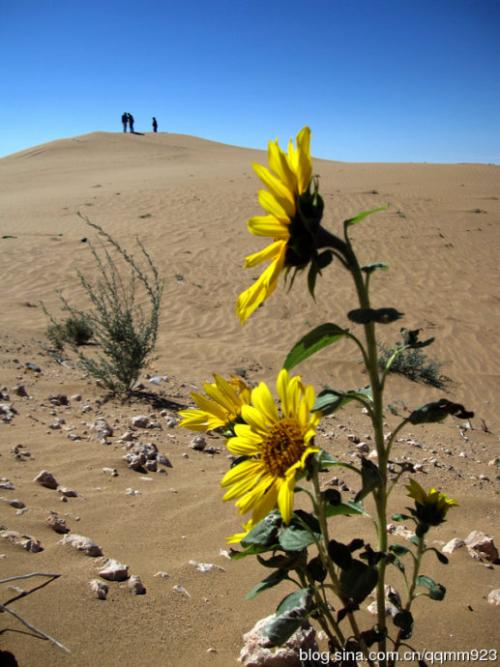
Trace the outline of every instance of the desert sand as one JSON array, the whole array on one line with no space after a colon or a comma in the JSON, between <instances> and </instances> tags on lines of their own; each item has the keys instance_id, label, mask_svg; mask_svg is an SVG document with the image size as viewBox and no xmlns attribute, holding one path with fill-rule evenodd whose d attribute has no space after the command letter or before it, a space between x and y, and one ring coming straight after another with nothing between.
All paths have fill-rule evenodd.
<instances>
[{"instance_id":1,"label":"desert sand","mask_svg":"<svg viewBox=\"0 0 500 667\"><path fill-rule=\"evenodd\" d=\"M193 451L189 445L195 433L168 427L166 420L191 403L189 393L217 372L226 376L238 369L252 382L273 382L291 345L310 328L327 320L344 325L355 300L352 285L340 266L332 265L318 282L315 305L300 275L290 293L280 288L242 328L233 310L237 296L260 272L242 269L243 257L265 245L246 231L245 220L260 212L257 200L258 180L251 168L252 162L266 163L266 152L234 147L174 133L140 136L97 132L46 144L0 159L0 382L17 412L10 422L0 422L0 472L16 489L0 489L2 498L22 500L28 510L22 513L0 501L0 527L36 537L45 549L34 554L1 539L0 578L36 571L60 573L60 579L12 604L12 609L71 649L68 656L48 642L32 637L12 616L0 615L0 649L12 651L22 667L236 665L244 633L272 610L288 590L282 586L247 602L243 595L267 573L252 559L234 563L221 554L227 536L239 530L240 522L231 503L223 504L219 482L229 465L221 436L207 437L216 454ZM354 228L352 236L363 262L388 261L391 270L377 273L375 306L395 307L405 313L403 325L437 338L427 354L444 363L443 371L452 381L444 392L391 374L386 396L403 410L443 396L476 411L469 430L452 418L442 424L410 429L393 454L425 465L417 478L424 487L437 485L461 503L432 535L438 545L480 529L500 541L496 468L487 464L499 455L500 331L500 166L477 164L355 164L314 160L326 206L325 227L340 230L341 221L364 209L389 203L388 209ZM79 210L131 250L139 235L166 281L157 351L140 381L159 397L157 402L104 400L106 392L79 370L71 353L63 366L48 353L47 320L39 303L60 318L57 290L77 306L86 304L75 270L93 276L95 266L84 237L95 236L76 214ZM445 567L430 557L423 570L447 586L445 602L420 599L415 606L417 630L411 644L436 651L498 648L499 608L486 603L489 591L500 587L498 565L486 566L459 549ZM91 537L107 556L127 564L146 586L146 595L133 596L125 584L111 582L107 600L97 600L87 586L98 570L95 560L58 543L61 538L45 522L50 510L59 512L72 532ZM357 350L343 343L322 352L298 368L304 381L346 389L365 385ZM162 428L136 431L140 441L154 442L173 464L165 473L140 474L127 468L120 438L135 415L150 415ZM324 420L318 443L345 461L355 453L349 434L365 439L370 430L367 417L355 406ZM32 482L44 468L79 495L62 502L59 493ZM331 527L339 537L372 536L369 522L338 520ZM90 425L101 416L115 428L106 446L94 438ZM50 405L52 394L82 395L65 406ZM384 343L397 341L399 322L382 329ZM189 560L216 564L224 570L199 573ZM392 510L401 511L406 504L403 485L392 500ZM0 587L1 603L17 595L5 584ZM31 454L23 461L12 452L18 444ZM29 398L16 395L12 387L25 385ZM59 431L48 428L57 417L66 420ZM148 382L150 376L166 376L159 386ZM398 419L388 412L386 428L394 427ZM104 467L117 468L116 478L102 472ZM28 591L36 582L13 582ZM41 373L27 369L28 362L39 365ZM180 584L189 595L172 590Z\"/></svg>"}]
</instances>

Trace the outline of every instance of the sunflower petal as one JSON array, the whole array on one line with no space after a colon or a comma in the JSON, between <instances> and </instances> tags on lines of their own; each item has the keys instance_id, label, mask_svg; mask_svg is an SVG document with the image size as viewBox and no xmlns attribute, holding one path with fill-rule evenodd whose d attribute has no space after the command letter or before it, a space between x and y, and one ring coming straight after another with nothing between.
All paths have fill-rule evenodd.
<instances>
[{"instance_id":1,"label":"sunflower petal","mask_svg":"<svg viewBox=\"0 0 500 667\"><path fill-rule=\"evenodd\" d=\"M257 236L271 237L277 240L281 240L288 241L290 235L289 228L289 224L282 222L272 215L268 215L266 216L254 216L247 222L247 226L250 232Z\"/></svg>"}]
</instances>

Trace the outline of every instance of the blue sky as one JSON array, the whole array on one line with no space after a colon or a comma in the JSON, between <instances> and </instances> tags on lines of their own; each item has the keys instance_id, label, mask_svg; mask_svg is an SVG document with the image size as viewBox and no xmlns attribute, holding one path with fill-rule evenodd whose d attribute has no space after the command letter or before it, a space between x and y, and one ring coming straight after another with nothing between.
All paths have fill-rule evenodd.
<instances>
[{"instance_id":1,"label":"blue sky","mask_svg":"<svg viewBox=\"0 0 500 667\"><path fill-rule=\"evenodd\" d=\"M268 139L279 137L283 144L307 123L313 130L313 153L319 157L350 161L500 162L500 2L496 0L181 0L99 0L0 0L0 156L55 139L101 130L119 131L122 111L134 113L137 131L150 131L151 116L156 115L161 131L191 134L235 145L264 148Z\"/></svg>"}]
</instances>

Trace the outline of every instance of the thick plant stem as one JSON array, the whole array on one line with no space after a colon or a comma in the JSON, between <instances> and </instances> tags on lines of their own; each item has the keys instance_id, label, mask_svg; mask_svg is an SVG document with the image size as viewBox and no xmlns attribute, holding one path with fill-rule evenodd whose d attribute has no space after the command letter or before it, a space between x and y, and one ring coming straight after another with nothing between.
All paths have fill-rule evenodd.
<instances>
[{"instance_id":1,"label":"thick plant stem","mask_svg":"<svg viewBox=\"0 0 500 667\"><path fill-rule=\"evenodd\" d=\"M345 605L346 603L342 596L340 582L335 571L333 563L328 554L329 533L327 520L324 509L324 505L320 496L320 489L317 464L315 462L312 478L316 499L317 515L319 522L324 544L318 542L318 549L320 557L331 579L335 592ZM359 644L369 666L374 667L374 663L369 657L369 650L362 636L353 613L349 610L347 617L349 621L354 635ZM345 638L342 643L345 645Z\"/></svg>"},{"instance_id":2,"label":"thick plant stem","mask_svg":"<svg viewBox=\"0 0 500 667\"><path fill-rule=\"evenodd\" d=\"M367 366L372 392L373 401L372 420L378 457L378 465L383 484L373 492L376 506L378 531L378 548L380 552L386 553L388 548L387 531L387 453L384 442L383 423L383 386L378 373L378 356L374 322L368 322L364 327L368 361ZM386 639L385 596L384 588L386 563L385 558L381 558L378 565L377 603L378 617L378 628L381 634L381 638L378 644L379 651L383 656L386 652ZM356 256L348 240L348 263L355 285L360 305L363 310L370 308L369 294ZM386 667L386 659L382 658L379 663L381 667Z\"/></svg>"}]
</instances>

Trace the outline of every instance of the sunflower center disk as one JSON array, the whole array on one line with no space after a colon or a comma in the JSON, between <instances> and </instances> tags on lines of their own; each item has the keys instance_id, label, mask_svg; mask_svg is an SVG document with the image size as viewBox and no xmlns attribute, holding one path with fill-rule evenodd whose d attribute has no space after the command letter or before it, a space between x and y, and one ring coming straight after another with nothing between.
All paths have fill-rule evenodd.
<instances>
[{"instance_id":1,"label":"sunflower center disk","mask_svg":"<svg viewBox=\"0 0 500 667\"><path fill-rule=\"evenodd\" d=\"M298 423L295 420L285 419L273 425L267 437L263 443L261 453L261 458L265 467L270 474L275 477L284 477L287 470L300 459L305 449L304 438Z\"/></svg>"}]
</instances>

